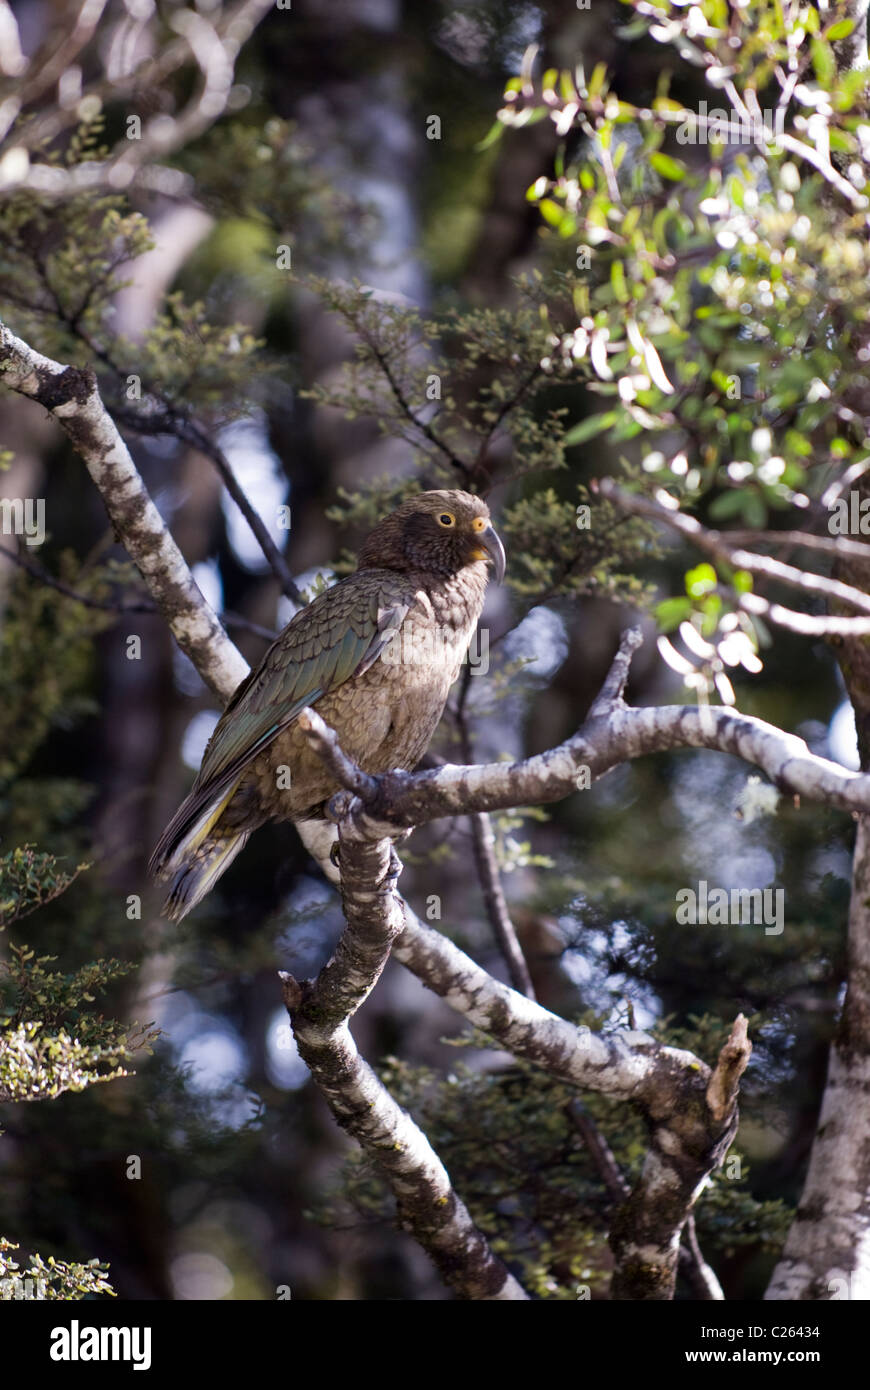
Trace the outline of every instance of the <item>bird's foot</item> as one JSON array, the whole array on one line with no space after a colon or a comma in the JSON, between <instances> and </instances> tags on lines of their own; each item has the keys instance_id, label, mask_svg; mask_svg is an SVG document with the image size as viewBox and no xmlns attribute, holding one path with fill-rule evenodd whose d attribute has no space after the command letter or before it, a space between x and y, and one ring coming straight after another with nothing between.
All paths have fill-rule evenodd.
<instances>
[{"instance_id":1,"label":"bird's foot","mask_svg":"<svg viewBox=\"0 0 870 1390\"><path fill-rule=\"evenodd\" d=\"M392 890L396 888L399 879L403 870L403 865L395 849L395 845L391 842L390 849L390 859L389 866L378 887L386 887Z\"/></svg>"}]
</instances>

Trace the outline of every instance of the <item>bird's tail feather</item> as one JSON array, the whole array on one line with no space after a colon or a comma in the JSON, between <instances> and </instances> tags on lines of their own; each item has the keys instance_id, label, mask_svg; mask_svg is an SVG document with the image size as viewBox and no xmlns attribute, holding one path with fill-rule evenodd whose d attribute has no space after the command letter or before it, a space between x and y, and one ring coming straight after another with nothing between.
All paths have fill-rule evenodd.
<instances>
[{"instance_id":1,"label":"bird's tail feather","mask_svg":"<svg viewBox=\"0 0 870 1390\"><path fill-rule=\"evenodd\" d=\"M241 780L241 774L229 784L217 789L210 795L202 789L193 791L179 808L164 832L149 861L149 872L161 881L171 880L171 888L162 912L173 920L181 920L206 894L244 846L250 832L212 834Z\"/></svg>"},{"instance_id":2,"label":"bird's tail feather","mask_svg":"<svg viewBox=\"0 0 870 1390\"><path fill-rule=\"evenodd\" d=\"M248 841L250 830L244 830L233 836L213 837L204 839L193 855L185 860L175 872L168 895L162 909L164 915L173 921L179 921L201 901L229 866Z\"/></svg>"}]
</instances>

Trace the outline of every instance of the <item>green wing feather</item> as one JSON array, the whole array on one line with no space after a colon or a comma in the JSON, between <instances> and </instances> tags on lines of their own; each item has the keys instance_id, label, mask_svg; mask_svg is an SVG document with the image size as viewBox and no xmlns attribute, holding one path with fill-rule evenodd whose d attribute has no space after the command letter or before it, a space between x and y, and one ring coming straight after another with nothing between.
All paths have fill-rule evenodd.
<instances>
[{"instance_id":1,"label":"green wing feather","mask_svg":"<svg viewBox=\"0 0 870 1390\"><path fill-rule=\"evenodd\" d=\"M400 627L414 599L414 588L396 575L371 571L353 575L326 591L297 613L267 652L259 667L237 688L210 738L193 789L170 823L151 857L151 870L163 878L202 843L223 812L249 763L308 706L373 664L393 634Z\"/></svg>"},{"instance_id":2,"label":"green wing feather","mask_svg":"<svg viewBox=\"0 0 870 1390\"><path fill-rule=\"evenodd\" d=\"M298 613L269 650L257 671L241 685L227 706L206 748L195 789L223 779L223 774L247 763L298 716L300 710L338 687L376 659L394 629L402 624L412 598L404 594L397 602L394 583L393 592L343 581L318 597Z\"/></svg>"}]
</instances>

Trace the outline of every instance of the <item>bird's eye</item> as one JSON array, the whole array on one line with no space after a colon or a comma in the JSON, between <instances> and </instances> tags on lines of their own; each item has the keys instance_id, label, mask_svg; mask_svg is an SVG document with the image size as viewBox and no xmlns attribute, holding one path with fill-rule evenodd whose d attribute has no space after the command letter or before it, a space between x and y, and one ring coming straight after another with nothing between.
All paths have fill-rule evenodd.
<instances>
[{"instance_id":1,"label":"bird's eye","mask_svg":"<svg viewBox=\"0 0 870 1390\"><path fill-rule=\"evenodd\" d=\"M437 517L438 524L446 528L454 526L455 522L454 516L450 513L444 512Z\"/></svg>"},{"instance_id":2,"label":"bird's eye","mask_svg":"<svg viewBox=\"0 0 870 1390\"><path fill-rule=\"evenodd\" d=\"M472 523L473 530L478 533L483 532L488 524L486 519L482 517L476 517Z\"/></svg>"}]
</instances>

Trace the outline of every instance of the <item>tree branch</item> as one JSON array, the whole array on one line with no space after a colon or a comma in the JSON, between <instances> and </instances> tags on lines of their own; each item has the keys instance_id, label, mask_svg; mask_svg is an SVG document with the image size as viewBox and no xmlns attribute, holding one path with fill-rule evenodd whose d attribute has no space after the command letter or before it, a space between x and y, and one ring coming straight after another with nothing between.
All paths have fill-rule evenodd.
<instances>
[{"instance_id":1,"label":"tree branch","mask_svg":"<svg viewBox=\"0 0 870 1390\"><path fill-rule=\"evenodd\" d=\"M870 810L870 775L860 774L811 753L803 740L757 718L725 708L685 706L656 706L640 708L614 707L609 715L590 718L563 744L522 761L460 767L451 765L414 774L398 771L377 778L377 794L335 808L361 832L371 836L391 834L438 818L559 800L575 792L587 772L594 781L622 763L644 755L681 748L704 747L735 755L760 768L782 792L851 812Z\"/></svg>"},{"instance_id":2,"label":"tree branch","mask_svg":"<svg viewBox=\"0 0 870 1390\"><path fill-rule=\"evenodd\" d=\"M785 564L773 558L731 546L725 534L704 528L696 519L639 494L627 494L609 479L599 481L599 492L627 512L656 520L676 531L703 552L733 568L749 571L812 595L836 600L866 614L870 614L870 596L851 585ZM813 636L836 632L855 635L870 635L870 621L863 619L815 617L793 612L753 594L739 594L737 604L751 612L762 613L778 624ZM796 626L797 619L804 626Z\"/></svg>"},{"instance_id":3,"label":"tree branch","mask_svg":"<svg viewBox=\"0 0 870 1390\"><path fill-rule=\"evenodd\" d=\"M393 954L445 1002L513 1054L522 1057L564 1081L642 1106L650 1127L650 1146L638 1184L617 1215L611 1240L616 1258L613 1298L662 1300L672 1298L681 1231L705 1177L720 1164L733 1138L736 1120L732 1115L724 1128L710 1113L705 1094L711 1070L693 1054L660 1044L644 1032L628 1031L599 1034L561 1019L494 979L439 932L423 924L406 904L406 928L394 945Z\"/></svg>"},{"instance_id":4,"label":"tree branch","mask_svg":"<svg viewBox=\"0 0 870 1390\"><path fill-rule=\"evenodd\" d=\"M72 588L52 574L43 566L20 552L0 547L0 557L4 557L28 573L39 583L88 608L122 615L126 613L159 613L158 605L149 600L136 600L126 603L121 600L101 600ZM271 642L279 635L272 629L256 623L240 615L224 610L221 615L221 621L228 627L234 627Z\"/></svg>"},{"instance_id":5,"label":"tree branch","mask_svg":"<svg viewBox=\"0 0 870 1390\"><path fill-rule=\"evenodd\" d=\"M510 914L503 887L495 850L495 841L489 816L482 811L469 816L475 861L485 907L498 946L507 967L510 980L515 989L532 999L536 997L534 987L525 957ZM470 663L463 668L460 696L457 707L456 718L463 757L469 762L473 761L473 748L466 710L466 701L472 670Z\"/></svg>"},{"instance_id":6,"label":"tree branch","mask_svg":"<svg viewBox=\"0 0 870 1390\"><path fill-rule=\"evenodd\" d=\"M33 152L76 121L82 96L116 97L127 90L152 88L171 72L192 62L199 68L202 84L179 113L169 118L163 111L144 124L139 140L119 139L106 159L68 166L25 160L6 186L35 191L63 199L93 188L128 188L154 161L193 141L211 127L226 111L234 81L235 64L242 45L273 6L274 0L240 0L240 4L209 17L181 7L170 14L169 26L180 38L163 46L157 58L150 57L132 71L101 76L64 110L24 121L16 132L17 147ZM74 34L30 76L26 73L19 90L4 101L0 114L0 138L6 135L23 108L67 69L74 56L89 41L102 5L99 0L82 5Z\"/></svg>"},{"instance_id":7,"label":"tree branch","mask_svg":"<svg viewBox=\"0 0 870 1390\"><path fill-rule=\"evenodd\" d=\"M228 494L241 512L279 584L283 594L300 606L305 601L293 578L285 556L273 540L267 527L242 488L223 450L201 425L168 402L146 384L146 389L160 409L149 414L143 410L123 409L117 416L126 427L144 435L169 434L186 443L210 460L219 474ZM101 359L121 379L124 374L107 353L99 352ZM87 343L93 350L97 350L93 343Z\"/></svg>"},{"instance_id":8,"label":"tree branch","mask_svg":"<svg viewBox=\"0 0 870 1390\"><path fill-rule=\"evenodd\" d=\"M354 1137L382 1173L396 1198L400 1223L427 1251L446 1283L462 1298L486 1301L522 1301L528 1297L491 1248L451 1186L449 1176L422 1131L394 1099L358 1053L346 1023L368 995L386 964L393 940L404 930L403 904L394 891L390 841L367 843L341 837L342 895L347 925L334 956L315 980L301 985L285 974L284 995L301 1058L307 1063L338 1124ZM305 731L316 750L329 749L310 718Z\"/></svg>"},{"instance_id":9,"label":"tree branch","mask_svg":"<svg viewBox=\"0 0 870 1390\"><path fill-rule=\"evenodd\" d=\"M495 841L489 816L484 812L471 813L470 818L475 858L486 910L500 951L507 965L510 980L515 989L534 1001L536 995L528 967L507 905L495 852Z\"/></svg>"},{"instance_id":10,"label":"tree branch","mask_svg":"<svg viewBox=\"0 0 870 1390\"><path fill-rule=\"evenodd\" d=\"M801 741L760 722L720 710L631 710L621 703L631 639L625 639L594 715L568 743L523 763L371 778L356 768L314 710L305 713L303 728L345 789L330 804L339 814L346 930L335 956L312 986L285 978L284 988L299 1046L336 1115L379 1164L396 1194L402 1219L430 1254L448 1283L465 1297L515 1300L525 1296L474 1226L427 1141L359 1058L347 1028L347 1018L370 993L395 942L394 953L450 1004L509 1049L564 1079L643 1106L651 1125L650 1148L640 1180L618 1215L613 1233L615 1297L660 1299L672 1297L680 1234L701 1184L726 1152L735 1121L729 1085L721 1063L713 1088L715 1115L706 1099L711 1072L699 1059L633 1031L599 1035L574 1026L493 979L438 932L425 928L395 894L388 837L417 821L566 796L575 789L578 767L590 763L596 776L628 757L675 746L714 746L757 762L781 785L838 805L870 805L870 782L811 755ZM89 467L122 539L182 645L211 687L226 700L246 671L242 660L197 588L98 395L92 373L59 365L37 354L4 329L0 338L0 370L6 383L56 414Z\"/></svg>"},{"instance_id":11,"label":"tree branch","mask_svg":"<svg viewBox=\"0 0 870 1390\"><path fill-rule=\"evenodd\" d=\"M227 701L248 671L247 667L196 584L183 557L152 500L122 438L102 402L92 370L62 365L36 352L0 323L0 383L38 402L56 418L83 459L101 495L117 535L133 559L180 646L210 688Z\"/></svg>"}]
</instances>

